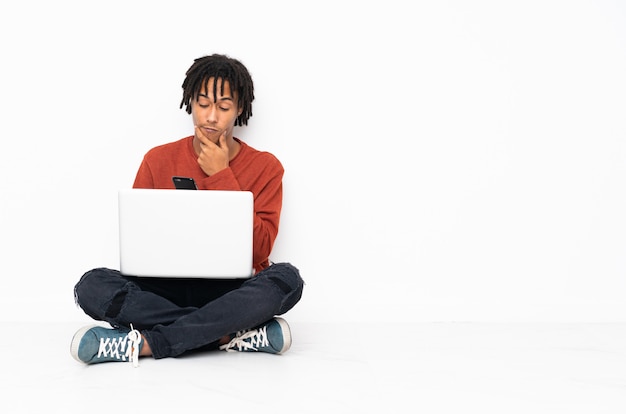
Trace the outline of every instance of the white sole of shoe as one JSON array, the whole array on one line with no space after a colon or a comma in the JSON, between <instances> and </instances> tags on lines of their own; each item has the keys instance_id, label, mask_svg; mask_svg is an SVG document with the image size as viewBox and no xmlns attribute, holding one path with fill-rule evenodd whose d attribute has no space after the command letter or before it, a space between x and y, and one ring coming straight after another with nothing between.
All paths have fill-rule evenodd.
<instances>
[{"instance_id":1,"label":"white sole of shoe","mask_svg":"<svg viewBox=\"0 0 626 414\"><path fill-rule=\"evenodd\" d=\"M274 319L279 323L283 332L284 341L282 349L277 354L281 354L285 352L290 348L292 341L291 333L290 328L287 322L283 319L279 317L275 317Z\"/></svg>"},{"instance_id":2,"label":"white sole of shoe","mask_svg":"<svg viewBox=\"0 0 626 414\"><path fill-rule=\"evenodd\" d=\"M70 352L73 358L77 361L84 364L85 362L81 360L78 356L78 349L81 341L86 332L93 328L99 325L88 325L90 326L85 326L77 331L74 335L71 342L70 348Z\"/></svg>"}]
</instances>

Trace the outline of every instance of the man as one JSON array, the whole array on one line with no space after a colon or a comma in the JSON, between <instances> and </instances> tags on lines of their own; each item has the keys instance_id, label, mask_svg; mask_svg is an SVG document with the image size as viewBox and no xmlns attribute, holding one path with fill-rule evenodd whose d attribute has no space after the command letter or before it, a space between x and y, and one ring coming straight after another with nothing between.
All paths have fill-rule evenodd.
<instances>
[{"instance_id":1,"label":"man","mask_svg":"<svg viewBox=\"0 0 626 414\"><path fill-rule=\"evenodd\" d=\"M233 135L234 127L246 125L251 116L254 93L252 78L244 65L237 60L224 55L213 54L196 59L186 73L181 104L192 117L195 135L156 147L147 152L138 170L133 188L173 188L172 176L193 177L199 190L232 190L251 191L254 196L253 263L255 275L248 279L180 279L133 277L112 269L96 268L84 274L75 287L75 301L94 320L109 322L113 329L97 326L87 326L75 333L69 351L77 361L89 364L113 361L132 361L136 367L138 356L151 356L156 359L177 356L190 351L217 349L232 351L260 351L280 354L288 350L291 344L291 332L286 320L275 316L286 313L300 300L304 283L297 268L288 263L269 263L269 257L278 231L282 202L283 165L272 154L254 149Z\"/></svg>"}]
</instances>

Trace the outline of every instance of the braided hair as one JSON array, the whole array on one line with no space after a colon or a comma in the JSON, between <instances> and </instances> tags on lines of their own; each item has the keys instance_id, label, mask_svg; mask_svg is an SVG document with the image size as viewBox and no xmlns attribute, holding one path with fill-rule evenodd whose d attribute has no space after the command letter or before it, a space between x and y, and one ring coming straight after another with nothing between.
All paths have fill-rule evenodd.
<instances>
[{"instance_id":1,"label":"braided hair","mask_svg":"<svg viewBox=\"0 0 626 414\"><path fill-rule=\"evenodd\" d=\"M236 94L238 107L242 109L241 113L237 118L235 122L235 126L240 126L247 125L248 120L252 115L252 102L254 99L254 91L252 79L247 69L240 61L221 54L214 54L195 59L191 67L187 70L185 79L182 85L183 91L183 97L179 107L186 106L186 112L191 114L191 100L197 98L204 86L208 92L208 83L210 78L213 78L213 82L214 100L217 101L217 88L218 80L222 79L220 93L224 94L224 84L228 81L231 89L231 93Z\"/></svg>"}]
</instances>

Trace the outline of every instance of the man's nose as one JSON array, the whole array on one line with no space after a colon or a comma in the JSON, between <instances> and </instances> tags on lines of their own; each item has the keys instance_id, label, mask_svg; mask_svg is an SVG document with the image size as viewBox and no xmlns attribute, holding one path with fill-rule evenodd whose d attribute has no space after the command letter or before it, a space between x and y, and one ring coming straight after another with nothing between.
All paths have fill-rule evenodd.
<instances>
[{"instance_id":1,"label":"man's nose","mask_svg":"<svg viewBox=\"0 0 626 414\"><path fill-rule=\"evenodd\" d=\"M207 121L214 122L217 118L217 108L214 106L213 106L207 110L207 115L206 113L207 119Z\"/></svg>"}]
</instances>

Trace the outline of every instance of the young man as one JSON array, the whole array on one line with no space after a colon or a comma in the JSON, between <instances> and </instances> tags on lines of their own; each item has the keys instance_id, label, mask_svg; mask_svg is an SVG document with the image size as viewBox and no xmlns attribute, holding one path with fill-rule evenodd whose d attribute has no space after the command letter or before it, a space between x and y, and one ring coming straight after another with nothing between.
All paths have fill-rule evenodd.
<instances>
[{"instance_id":1,"label":"young man","mask_svg":"<svg viewBox=\"0 0 626 414\"><path fill-rule=\"evenodd\" d=\"M234 127L246 125L252 115L253 83L250 74L242 63L227 56L215 54L196 59L186 73L181 104L192 117L195 135L154 148L147 152L138 170L133 187L142 188L173 189L172 176L193 177L199 190L232 190L251 191L254 196L253 261L255 275L248 279L179 279L131 277L112 269L96 268L84 274L75 287L75 300L87 315L98 321L106 321L113 329L97 326L87 326L75 333L69 351L77 361L89 364L113 361L132 361L136 367L138 356L151 356L157 359L177 356L189 351L216 349L231 351L259 351L280 354L288 350L291 344L290 328L284 319L275 316L287 312L300 300L304 283L295 267L288 263L270 264L269 257L278 231L282 202L283 166L271 153L258 151L232 135Z\"/></svg>"}]
</instances>

